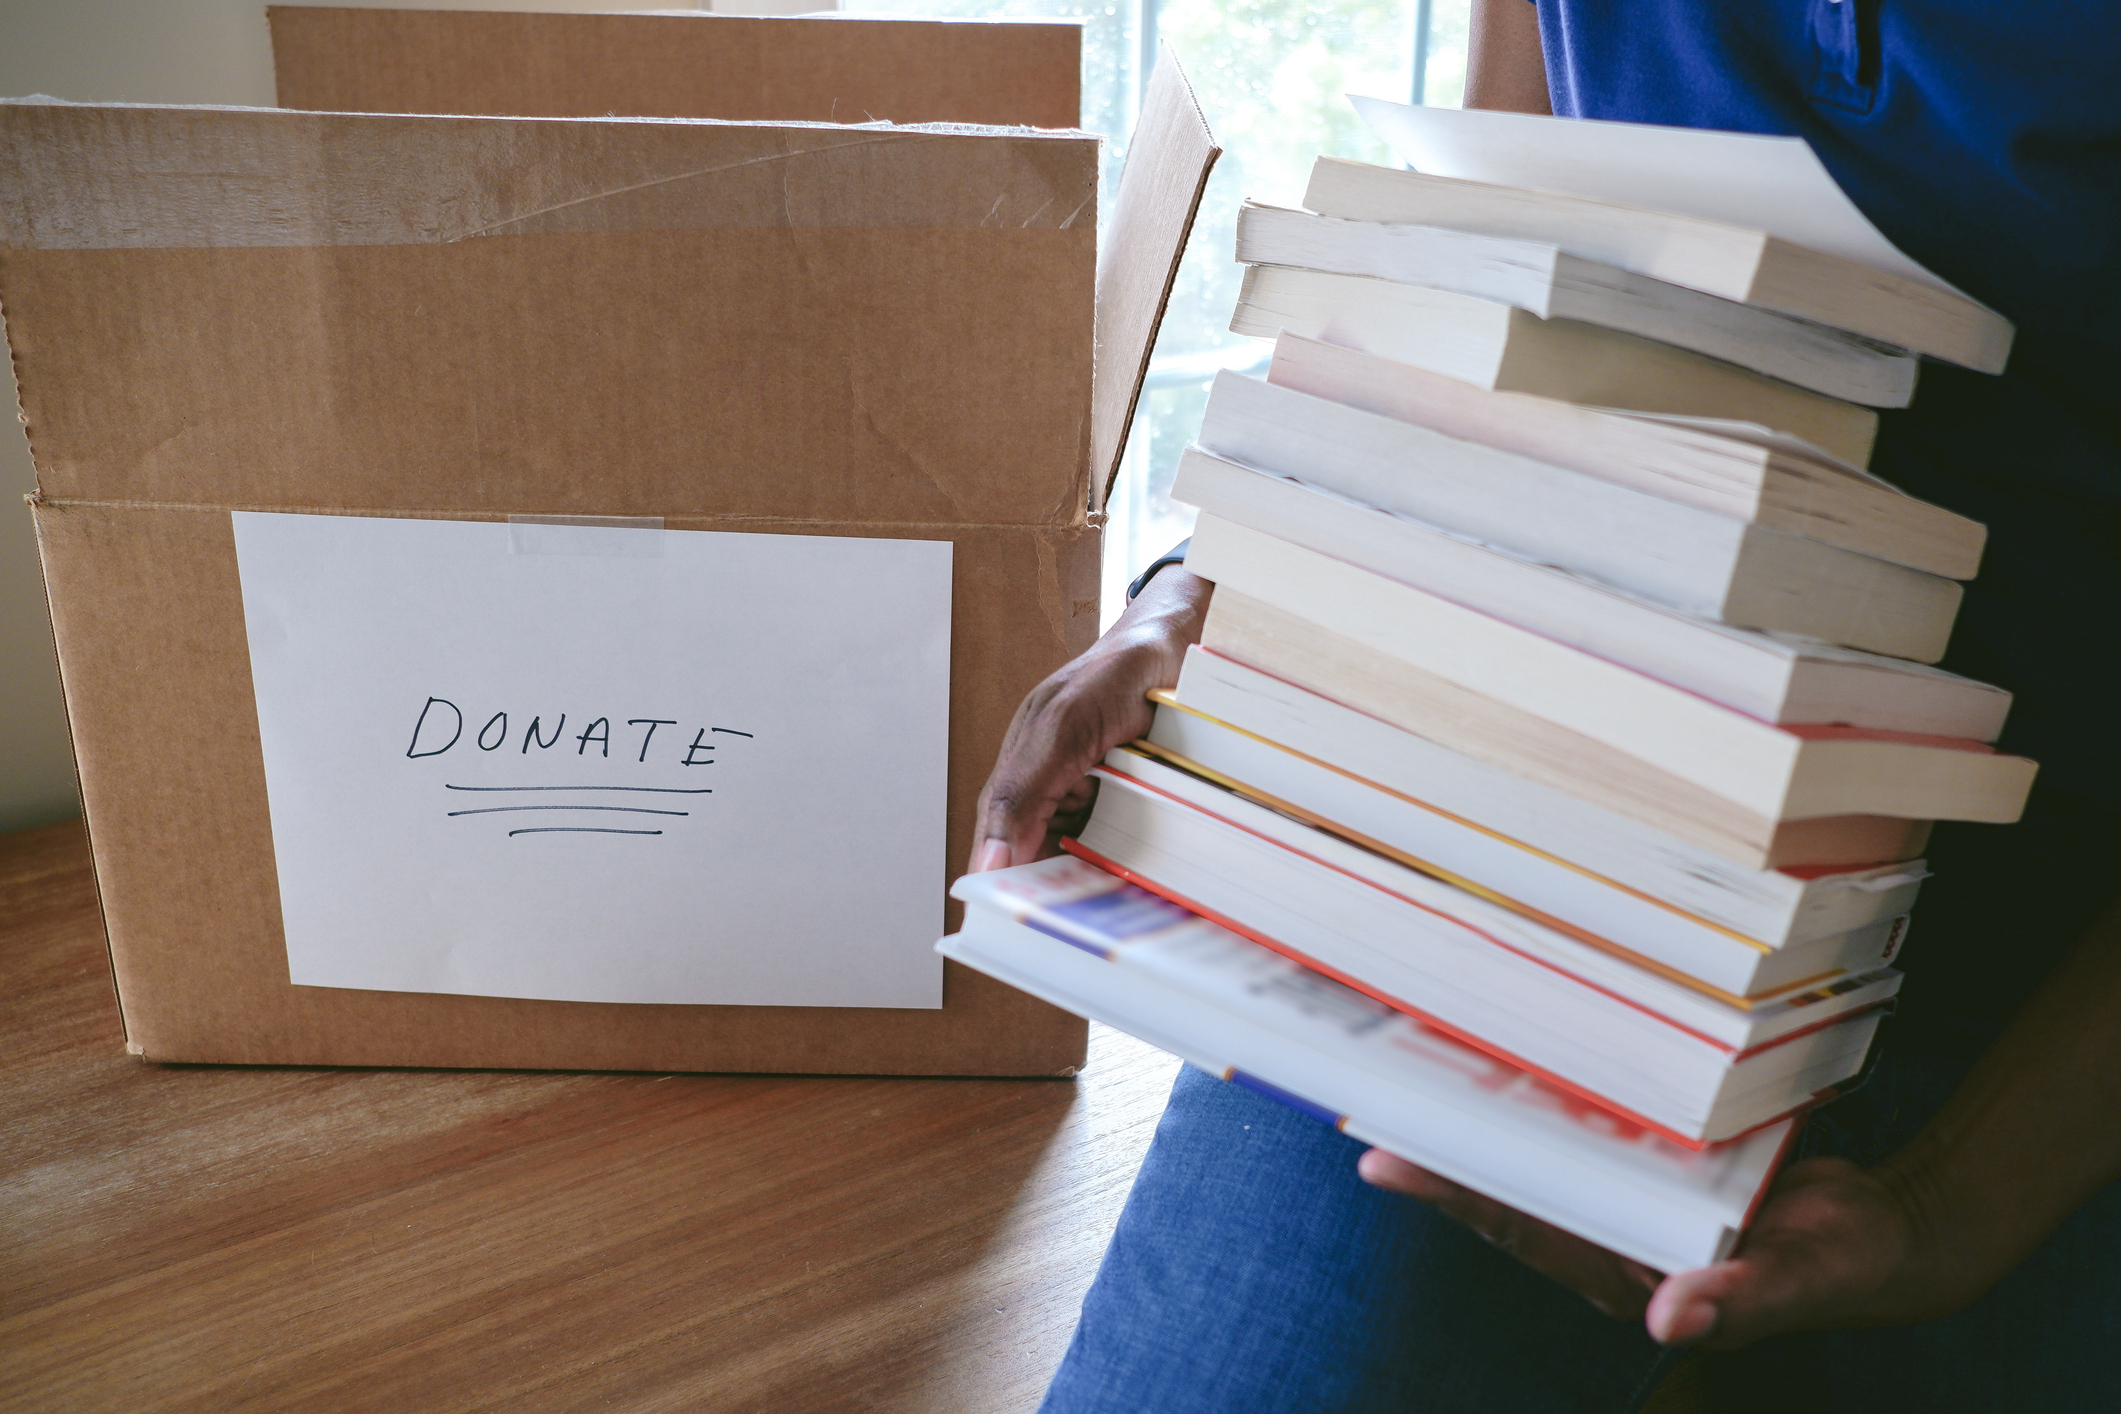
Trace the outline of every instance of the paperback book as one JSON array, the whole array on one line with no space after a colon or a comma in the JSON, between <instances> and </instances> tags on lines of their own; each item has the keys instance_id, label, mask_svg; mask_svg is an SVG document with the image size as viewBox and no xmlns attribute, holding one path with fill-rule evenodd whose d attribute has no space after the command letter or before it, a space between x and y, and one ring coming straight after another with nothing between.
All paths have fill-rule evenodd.
<instances>
[{"instance_id":1,"label":"paperback book","mask_svg":"<svg viewBox=\"0 0 2121 1414\"><path fill-rule=\"evenodd\" d=\"M1661 1271L1689 1269L1728 1256L1793 1141L1798 1120L1786 1117L1729 1143L1690 1149L1623 1120L1494 1057L1080 861L1067 857L959 879L952 892L967 903L965 928L937 945L940 952L1042 998L1145 1039L1211 1073L1277 1099L1329 1125Z\"/></svg>"},{"instance_id":2,"label":"paperback book","mask_svg":"<svg viewBox=\"0 0 2121 1414\"><path fill-rule=\"evenodd\" d=\"M1411 224L1346 219L1247 202L1239 213L1235 246L1239 262L1379 278L1487 299L1549 319L1569 319L1652 339L1742 366L1826 395L1878 407L1903 407L1912 399L1918 360L1907 352L1824 325L1720 298L1570 254L1554 245Z\"/></svg>"}]
</instances>

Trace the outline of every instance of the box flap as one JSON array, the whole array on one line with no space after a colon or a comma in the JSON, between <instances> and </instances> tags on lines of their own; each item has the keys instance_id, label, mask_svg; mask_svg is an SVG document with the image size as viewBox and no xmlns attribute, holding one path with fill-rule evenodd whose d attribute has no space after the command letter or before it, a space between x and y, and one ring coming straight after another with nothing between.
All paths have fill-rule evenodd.
<instances>
[{"instance_id":1,"label":"box flap","mask_svg":"<svg viewBox=\"0 0 2121 1414\"><path fill-rule=\"evenodd\" d=\"M943 126L840 126L767 122L513 119L373 116L238 108L9 103L0 106L0 247L43 250L442 244L489 236L707 228L901 226L1069 230L1092 216L1097 138L1076 132Z\"/></svg>"},{"instance_id":2,"label":"box flap","mask_svg":"<svg viewBox=\"0 0 2121 1414\"><path fill-rule=\"evenodd\" d=\"M695 121L404 117L119 106L0 105L0 286L43 494L52 498L242 506L1081 525L1086 510L1097 139L1022 129L847 127Z\"/></svg>"},{"instance_id":3,"label":"box flap","mask_svg":"<svg viewBox=\"0 0 2121 1414\"><path fill-rule=\"evenodd\" d=\"M268 6L279 105L321 111L515 116L639 116L835 122L951 122L1072 128L1080 122L1080 25L1073 23L938 21L833 16L761 18L677 12L641 14L550 14Z\"/></svg>"},{"instance_id":4,"label":"box flap","mask_svg":"<svg viewBox=\"0 0 2121 1414\"><path fill-rule=\"evenodd\" d=\"M1097 273L1097 357L1091 415L1091 472L1096 509L1102 509L1116 477L1155 340L1210 171L1221 152L1176 56L1165 46L1150 82L1127 156Z\"/></svg>"}]
</instances>

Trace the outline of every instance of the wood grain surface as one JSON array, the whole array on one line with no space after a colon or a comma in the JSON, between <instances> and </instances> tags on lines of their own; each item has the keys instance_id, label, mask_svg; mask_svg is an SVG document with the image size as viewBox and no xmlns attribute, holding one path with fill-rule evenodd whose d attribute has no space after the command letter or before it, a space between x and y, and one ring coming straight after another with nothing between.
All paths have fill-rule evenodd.
<instances>
[{"instance_id":1,"label":"wood grain surface","mask_svg":"<svg viewBox=\"0 0 2121 1414\"><path fill-rule=\"evenodd\" d=\"M1178 1063L1132 1039L1095 1027L1086 1071L1076 1082L149 1066L126 1055L80 826L68 823L0 838L0 1361L0 1408L13 1411L500 1410L1029 1411L1062 1350Z\"/></svg>"}]
</instances>

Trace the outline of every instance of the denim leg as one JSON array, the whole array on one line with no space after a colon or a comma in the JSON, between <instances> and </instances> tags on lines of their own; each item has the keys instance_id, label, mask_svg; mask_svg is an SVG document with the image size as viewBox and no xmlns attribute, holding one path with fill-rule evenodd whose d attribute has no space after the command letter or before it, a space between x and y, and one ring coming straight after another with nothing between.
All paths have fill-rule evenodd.
<instances>
[{"instance_id":1,"label":"denim leg","mask_svg":"<svg viewBox=\"0 0 2121 1414\"><path fill-rule=\"evenodd\" d=\"M1177 1083L1043 1408L1044 1414L1220 1414L1505 1411L1620 1411L1658 1353L1639 1325L1607 1319L1569 1291L1522 1266L1424 1204L1364 1185L1354 1171L1362 1146L1286 1106L1186 1067Z\"/></svg>"}]
</instances>

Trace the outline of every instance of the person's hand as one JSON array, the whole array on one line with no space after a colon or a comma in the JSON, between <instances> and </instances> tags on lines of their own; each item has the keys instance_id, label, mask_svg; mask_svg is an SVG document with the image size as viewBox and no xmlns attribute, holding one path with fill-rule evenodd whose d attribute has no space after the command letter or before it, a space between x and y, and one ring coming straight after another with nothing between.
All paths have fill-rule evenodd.
<instances>
[{"instance_id":1,"label":"person's hand","mask_svg":"<svg viewBox=\"0 0 2121 1414\"><path fill-rule=\"evenodd\" d=\"M1973 1299L1998 1273L1950 1256L1924 1231L1909 1181L1890 1165L1866 1171L1844 1160L1824 1157L1794 1165L1780 1175L1734 1257L1711 1266L1665 1276L1375 1148L1362 1155L1357 1171L1367 1181L1429 1202L1518 1258L1578 1291L1604 1312L1623 1319L1643 1318L1650 1334L1661 1343L1732 1349L1782 1331L1907 1323L1947 1315Z\"/></svg>"},{"instance_id":2,"label":"person's hand","mask_svg":"<svg viewBox=\"0 0 2121 1414\"><path fill-rule=\"evenodd\" d=\"M1650 1299L1645 1320L1650 1333L1665 1344L1699 1342L1711 1348L1733 1348L1790 1330L1904 1324L1950 1314L1971 1300L2000 1272L1982 1275L1967 1261L1946 1260L1938 1242L1925 1234L1907 1190L1892 1167L1866 1171L1842 1158L1821 1158L1794 1165L1781 1175L1732 1259L1665 1278Z\"/></svg>"},{"instance_id":3,"label":"person's hand","mask_svg":"<svg viewBox=\"0 0 2121 1414\"><path fill-rule=\"evenodd\" d=\"M1156 574L1109 631L1090 648L1039 684L1019 707L979 801L970 873L1034 861L1057 853L1059 837L1078 828L1094 797L1094 783L1087 774L1109 750L1146 732L1152 719L1148 691L1174 686L1186 648L1197 641L1212 585L1173 563Z\"/></svg>"}]
</instances>

